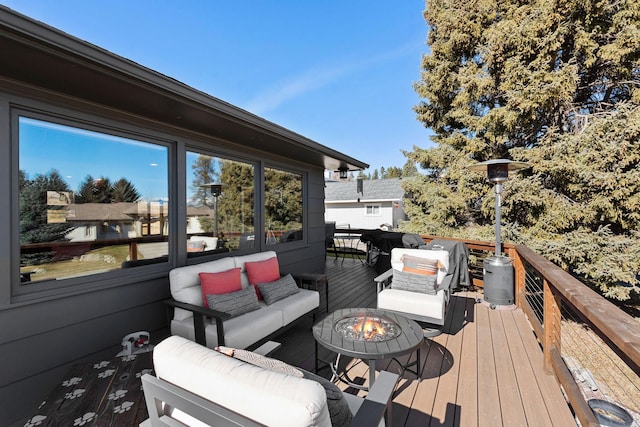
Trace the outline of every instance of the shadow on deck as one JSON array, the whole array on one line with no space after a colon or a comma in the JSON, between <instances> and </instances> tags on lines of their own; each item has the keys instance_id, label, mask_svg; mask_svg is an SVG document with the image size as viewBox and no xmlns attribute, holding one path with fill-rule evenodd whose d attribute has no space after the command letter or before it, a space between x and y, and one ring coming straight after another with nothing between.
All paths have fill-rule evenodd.
<instances>
[{"instance_id":1,"label":"shadow on deck","mask_svg":"<svg viewBox=\"0 0 640 427\"><path fill-rule=\"evenodd\" d=\"M394 426L491 426L508 425L539 426L566 426L577 425L555 377L545 372L540 347L527 320L521 310L491 309L485 304L476 302L483 293L464 290L453 295L444 333L436 338L425 340L421 349L422 369L419 383L415 374L405 373L396 387L393 410ZM329 299L330 310L352 307L376 307L376 294L373 278L377 275L374 270L356 259L347 259L343 262L327 258L326 269L330 286ZM311 331L312 321L310 319L277 338L283 346L272 356L311 371L314 367L314 341ZM343 358L350 377L358 383L366 384L368 380L368 364L356 359ZM377 364L377 369L399 372L398 362L382 359ZM339 387L347 392L363 395L367 393L338 383ZM321 348L321 358L327 358L332 354ZM321 308L325 307L324 293L321 291ZM329 378L330 370L324 369L320 373ZM406 356L399 361L406 362Z\"/></svg>"}]
</instances>

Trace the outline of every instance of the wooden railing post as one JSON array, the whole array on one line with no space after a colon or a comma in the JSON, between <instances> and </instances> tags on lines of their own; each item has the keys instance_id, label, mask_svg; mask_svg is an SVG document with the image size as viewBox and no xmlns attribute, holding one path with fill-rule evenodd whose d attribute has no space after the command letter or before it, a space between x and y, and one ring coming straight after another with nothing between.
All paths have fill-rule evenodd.
<instances>
[{"instance_id":1,"label":"wooden railing post","mask_svg":"<svg viewBox=\"0 0 640 427\"><path fill-rule=\"evenodd\" d=\"M543 322L544 336L543 343L544 365L545 370L550 373L554 373L552 362L552 353L553 349L557 350L557 354L561 354L561 311L560 313L561 301L560 296L555 294L546 279L543 280L544 318Z\"/></svg>"},{"instance_id":2,"label":"wooden railing post","mask_svg":"<svg viewBox=\"0 0 640 427\"><path fill-rule=\"evenodd\" d=\"M517 307L522 308L524 304L523 298L525 297L526 274L524 266L522 259L515 248L509 248L508 252L509 256L512 260L514 269L515 287L515 303Z\"/></svg>"},{"instance_id":3,"label":"wooden railing post","mask_svg":"<svg viewBox=\"0 0 640 427\"><path fill-rule=\"evenodd\" d=\"M129 243L129 260L134 261L138 259L137 242L132 240Z\"/></svg>"}]
</instances>

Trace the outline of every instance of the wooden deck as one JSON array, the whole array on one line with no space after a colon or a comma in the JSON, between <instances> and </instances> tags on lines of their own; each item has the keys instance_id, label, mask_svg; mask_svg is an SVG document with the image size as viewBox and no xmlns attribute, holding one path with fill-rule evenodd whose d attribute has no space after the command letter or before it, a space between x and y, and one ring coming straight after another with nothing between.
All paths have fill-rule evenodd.
<instances>
[{"instance_id":1,"label":"wooden deck","mask_svg":"<svg viewBox=\"0 0 640 427\"><path fill-rule=\"evenodd\" d=\"M522 311L500 309L492 310L482 302L477 303L475 298L482 298L482 292L464 291L453 294L446 327L442 335L424 342L421 349L422 369L419 383L415 374L405 373L396 387L393 409L394 426L569 426L577 424L554 376L544 372L541 350ZM375 307L374 270L356 260L335 261L328 257L326 270L330 285L329 301L331 310L349 307ZM283 345L273 356L309 370L314 367L314 346L310 321L291 330L279 338ZM368 381L368 365L362 361L346 359L345 366L351 378L365 385ZM398 362L383 360L376 365L378 369L399 372ZM363 395L367 393L337 383L346 392ZM323 350L320 355L325 358L331 355ZM321 292L321 307L324 307L324 293ZM329 373L326 369L320 372L328 377Z\"/></svg>"}]
</instances>

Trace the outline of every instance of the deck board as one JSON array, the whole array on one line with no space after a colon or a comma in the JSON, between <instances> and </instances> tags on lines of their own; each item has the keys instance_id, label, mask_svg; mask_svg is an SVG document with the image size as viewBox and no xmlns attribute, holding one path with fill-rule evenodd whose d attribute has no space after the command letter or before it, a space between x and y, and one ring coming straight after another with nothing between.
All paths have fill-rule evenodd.
<instances>
[{"instance_id":1,"label":"deck board","mask_svg":"<svg viewBox=\"0 0 640 427\"><path fill-rule=\"evenodd\" d=\"M503 312L492 309L489 313L492 326L491 330L492 336L492 342L494 346L494 357L496 365L496 369L498 389L502 417L509 420L511 425L518 426L526 426L526 416L522 400L518 398L520 395L519 385L516 375L516 369L513 362L518 359L512 359L509 343L518 340L508 338L505 332L504 325L510 322L509 316L513 312ZM549 423L541 423L539 422L535 425L544 425Z\"/></svg>"},{"instance_id":2,"label":"deck board","mask_svg":"<svg viewBox=\"0 0 640 427\"><path fill-rule=\"evenodd\" d=\"M500 426L505 425L544 426L568 426L576 424L555 377L543 371L541 350L522 310L491 310L485 303L476 303L476 298L482 298L482 292L462 291L452 295L449 315L443 335L425 341L421 348L421 382L412 373L406 372L399 382L394 395L393 426ZM335 261L328 257L326 267L330 289L330 310L351 307L375 307L374 270L356 260ZM279 337L283 345L273 356L306 369L312 369L314 360L314 341L311 332L312 321L308 320ZM368 383L368 365L356 359L344 358L342 365L347 367L352 378L363 384ZM378 361L376 368L398 372L398 363L388 360ZM338 386L347 392L363 396L367 393L338 382ZM331 376L328 368L319 372L326 377ZM331 353L321 349L321 356L328 357Z\"/></svg>"},{"instance_id":3,"label":"deck board","mask_svg":"<svg viewBox=\"0 0 640 427\"><path fill-rule=\"evenodd\" d=\"M515 336L516 331L521 335L524 351L529 360L529 365L533 371L533 377L537 384L540 395L545 397L544 402L549 418L555 426L560 426L569 425L575 420L569 408L564 402L565 399L558 382L555 377L544 370L543 363L543 356L535 339L532 332L526 328L529 326L525 316L514 316L513 322L510 326ZM540 411L539 405L536 405L536 400L531 403L533 411ZM528 403L526 399L522 399L526 403Z\"/></svg>"},{"instance_id":4,"label":"deck board","mask_svg":"<svg viewBox=\"0 0 640 427\"><path fill-rule=\"evenodd\" d=\"M478 374L477 365L478 361L476 349L477 345L476 322L474 321L475 313L475 307L474 298L470 297L467 292L464 299L465 319L464 327L457 333L462 333L464 345L459 358L460 367L458 381L458 393L456 397L456 414L455 419L459 421L459 425L470 426L478 426ZM462 297L456 297L459 301Z\"/></svg>"}]
</instances>

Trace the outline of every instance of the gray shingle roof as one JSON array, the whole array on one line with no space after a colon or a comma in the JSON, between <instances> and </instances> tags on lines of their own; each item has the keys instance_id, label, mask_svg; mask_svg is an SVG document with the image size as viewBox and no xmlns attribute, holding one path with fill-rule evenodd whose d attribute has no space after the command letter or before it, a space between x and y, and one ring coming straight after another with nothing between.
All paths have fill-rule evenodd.
<instances>
[{"instance_id":1,"label":"gray shingle roof","mask_svg":"<svg viewBox=\"0 0 640 427\"><path fill-rule=\"evenodd\" d=\"M354 200L359 198L362 200L401 200L404 196L404 192L401 186L401 178L389 178L391 179L363 180L363 191L361 195L357 191L357 181L325 181L325 202L330 202Z\"/></svg>"}]
</instances>

